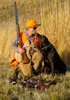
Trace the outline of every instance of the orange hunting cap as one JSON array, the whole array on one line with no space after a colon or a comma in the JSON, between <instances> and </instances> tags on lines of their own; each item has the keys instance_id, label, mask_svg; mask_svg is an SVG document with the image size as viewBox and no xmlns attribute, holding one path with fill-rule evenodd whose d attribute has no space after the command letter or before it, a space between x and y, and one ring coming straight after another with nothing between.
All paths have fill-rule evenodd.
<instances>
[{"instance_id":1,"label":"orange hunting cap","mask_svg":"<svg viewBox=\"0 0 70 100\"><path fill-rule=\"evenodd\" d=\"M33 20L28 20L26 23L26 28L35 27L41 26L39 25L41 24L37 24L37 22Z\"/></svg>"}]
</instances>

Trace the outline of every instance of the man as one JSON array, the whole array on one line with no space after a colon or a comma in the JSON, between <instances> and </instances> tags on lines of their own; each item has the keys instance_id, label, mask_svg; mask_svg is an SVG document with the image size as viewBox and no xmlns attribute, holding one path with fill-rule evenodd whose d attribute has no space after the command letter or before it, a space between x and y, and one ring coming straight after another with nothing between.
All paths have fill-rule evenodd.
<instances>
[{"instance_id":1,"label":"man","mask_svg":"<svg viewBox=\"0 0 70 100\"><path fill-rule=\"evenodd\" d=\"M41 25L39 24L37 24L37 22L33 20L28 20L26 23L26 31L20 33L20 39L23 46L23 48L18 47L17 37L13 40L11 46L15 51L16 52L21 55L25 53L26 53L27 57L28 57L29 61L28 63L23 63L23 62L20 57L16 57L17 60L19 61L20 65L19 65L22 72L24 76L26 76L31 77L33 73L33 72L37 74L39 72L43 71L45 66L47 66L46 69L48 72L52 72L54 74L55 72L59 72L64 73L66 72L66 67L65 65L60 58L57 52L53 46L48 40L46 37L37 33L37 27Z\"/></svg>"},{"instance_id":2,"label":"man","mask_svg":"<svg viewBox=\"0 0 70 100\"><path fill-rule=\"evenodd\" d=\"M40 66L41 67L43 60L43 56L39 49L35 47L35 45L39 45L40 43L37 38L36 36L37 32L37 27L41 25L39 24L37 24L36 21L32 20L28 20L26 23L26 30L25 31L20 33L20 39L23 46L21 49L18 45L17 38L17 37L13 39L15 40L12 40L11 46L14 50L14 51L18 53L18 55L16 54L15 56L17 60L17 62L18 60L20 64L19 65L20 68L24 76L27 77L25 76L31 77L33 73L32 74L32 69L34 73L38 73L38 70L41 71L40 68L41 70ZM23 63L23 62L20 56L23 54L26 53L27 57L28 57L29 61L28 63Z\"/></svg>"}]
</instances>

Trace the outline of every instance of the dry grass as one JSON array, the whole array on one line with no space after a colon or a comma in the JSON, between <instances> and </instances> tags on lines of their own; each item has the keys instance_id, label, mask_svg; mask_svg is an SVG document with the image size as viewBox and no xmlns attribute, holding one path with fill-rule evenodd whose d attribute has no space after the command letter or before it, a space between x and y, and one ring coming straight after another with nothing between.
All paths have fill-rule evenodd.
<instances>
[{"instance_id":1,"label":"dry grass","mask_svg":"<svg viewBox=\"0 0 70 100\"><path fill-rule=\"evenodd\" d=\"M52 43L55 47L60 55L64 61L65 63L69 65L70 63L69 57L70 55L70 48L69 50L70 44L70 19L69 21L70 16L69 12L70 10L70 6L69 8L70 1L68 0L38 0L34 1L28 0L30 1L24 0L20 0L20 3L19 0L16 0L18 8L19 20L20 27L21 31L23 31L25 27L25 24L26 20L30 19L34 19L37 20L38 23L41 23L41 27L39 27L38 32L40 32L42 34L46 35L48 38ZM0 56L4 57L8 57L14 55L14 51L11 50L10 45L11 41L14 37L16 34L15 15L14 17L14 8L13 4L14 0L10 1L12 0L4 0L0 1L0 44L1 42L0 47Z\"/></svg>"},{"instance_id":2,"label":"dry grass","mask_svg":"<svg viewBox=\"0 0 70 100\"><path fill-rule=\"evenodd\" d=\"M22 85L21 86L19 79L18 82L16 85L12 85L8 83L8 79L12 74L15 69L16 68L10 68L8 63L7 59L0 59L0 100L70 100L70 72L67 72L65 76L64 75L60 76L57 76L57 74L54 78L58 77L59 79L59 81L55 84L57 85L52 85L48 88L44 90L33 89L23 88ZM41 79L39 78L43 79L50 80L48 79L52 80L54 79L50 76L52 75L41 74L40 75L35 77L37 79Z\"/></svg>"},{"instance_id":3,"label":"dry grass","mask_svg":"<svg viewBox=\"0 0 70 100\"><path fill-rule=\"evenodd\" d=\"M0 58L3 58L3 59L4 60L0 59L0 100L31 100L29 99L34 100L70 100L70 72L68 72L67 71L66 76L61 76L60 79L62 81L58 82L55 86L52 86L44 91L37 90L33 89L23 89L20 83L15 86L13 86L7 83L6 78L7 80L10 75L11 77L11 75L14 70L14 68L10 68L8 64L8 61L5 59L4 58L8 58L13 56L15 52L11 49L10 44L11 46L11 41L14 37L16 34L16 28L15 21L14 10L13 1L15 0L0 0ZM70 0L27 0L16 0L17 2L19 18L19 22L21 31L23 31L25 27L25 24L26 20L31 19L37 20L38 23L41 23L41 27L38 28L38 31L42 34L46 35L48 38L53 44L64 61L68 66L68 71L70 71L70 19L70 10L69 3L70 5ZM51 76L43 75L42 76L47 78L45 79L49 79L50 77Z\"/></svg>"}]
</instances>

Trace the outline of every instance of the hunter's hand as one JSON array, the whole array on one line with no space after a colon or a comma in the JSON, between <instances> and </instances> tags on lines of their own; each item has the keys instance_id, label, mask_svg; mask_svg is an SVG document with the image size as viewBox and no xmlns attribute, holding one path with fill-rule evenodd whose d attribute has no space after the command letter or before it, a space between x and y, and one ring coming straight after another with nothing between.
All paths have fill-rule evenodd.
<instances>
[{"instance_id":1,"label":"hunter's hand","mask_svg":"<svg viewBox=\"0 0 70 100\"><path fill-rule=\"evenodd\" d=\"M24 53L26 51L25 48L19 48L19 53Z\"/></svg>"}]
</instances>

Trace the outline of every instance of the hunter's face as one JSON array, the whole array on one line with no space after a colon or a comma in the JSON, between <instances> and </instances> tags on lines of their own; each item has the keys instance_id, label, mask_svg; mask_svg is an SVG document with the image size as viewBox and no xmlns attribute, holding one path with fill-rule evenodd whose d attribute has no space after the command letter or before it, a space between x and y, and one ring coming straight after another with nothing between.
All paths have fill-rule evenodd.
<instances>
[{"instance_id":1,"label":"hunter's face","mask_svg":"<svg viewBox=\"0 0 70 100\"><path fill-rule=\"evenodd\" d=\"M37 27L32 27L28 29L29 33L27 34L30 36L35 35L37 32Z\"/></svg>"}]
</instances>

